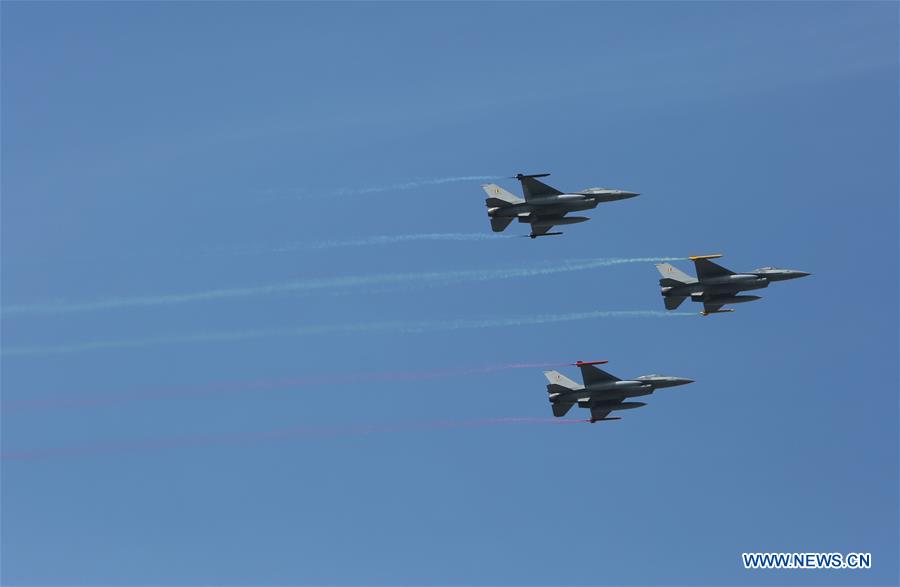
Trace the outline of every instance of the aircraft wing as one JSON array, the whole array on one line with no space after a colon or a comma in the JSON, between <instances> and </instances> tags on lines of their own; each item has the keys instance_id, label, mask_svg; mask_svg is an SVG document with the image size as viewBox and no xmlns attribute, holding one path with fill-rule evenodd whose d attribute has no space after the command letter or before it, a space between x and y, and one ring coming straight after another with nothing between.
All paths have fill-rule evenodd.
<instances>
[{"instance_id":1,"label":"aircraft wing","mask_svg":"<svg viewBox=\"0 0 900 587\"><path fill-rule=\"evenodd\" d=\"M695 264L696 271L698 280L702 281L709 278L733 275L734 272L715 263L709 260L710 257L714 258L721 255L708 255L710 256L690 257Z\"/></svg>"},{"instance_id":2,"label":"aircraft wing","mask_svg":"<svg viewBox=\"0 0 900 587\"><path fill-rule=\"evenodd\" d=\"M672 296L670 297L664 297L664 303L666 310L673 310L678 308L687 297L688 296Z\"/></svg>"},{"instance_id":3,"label":"aircraft wing","mask_svg":"<svg viewBox=\"0 0 900 587\"><path fill-rule=\"evenodd\" d=\"M512 222L513 218L511 217L504 217L494 217L490 218L490 221L493 232L501 232L505 230L508 225Z\"/></svg>"},{"instance_id":4,"label":"aircraft wing","mask_svg":"<svg viewBox=\"0 0 900 587\"><path fill-rule=\"evenodd\" d=\"M554 225L550 224L542 224L536 227L532 225L530 236L542 236L546 234Z\"/></svg>"},{"instance_id":5,"label":"aircraft wing","mask_svg":"<svg viewBox=\"0 0 900 587\"><path fill-rule=\"evenodd\" d=\"M554 417L560 417L565 416L567 412L571 409L574 403L552 403L552 410Z\"/></svg>"},{"instance_id":6,"label":"aircraft wing","mask_svg":"<svg viewBox=\"0 0 900 587\"><path fill-rule=\"evenodd\" d=\"M619 381L620 379L592 365L579 365L582 374L584 385L587 386L593 383L607 382L614 381Z\"/></svg>"},{"instance_id":7,"label":"aircraft wing","mask_svg":"<svg viewBox=\"0 0 900 587\"><path fill-rule=\"evenodd\" d=\"M556 226L555 221L562 220L567 213L547 215L540 215L532 212L531 219L531 237L546 235L549 231Z\"/></svg>"},{"instance_id":8,"label":"aircraft wing","mask_svg":"<svg viewBox=\"0 0 900 587\"><path fill-rule=\"evenodd\" d=\"M538 180L533 176L519 174L517 178L521 182L524 196L526 201L536 198L558 195L564 193Z\"/></svg>"},{"instance_id":9,"label":"aircraft wing","mask_svg":"<svg viewBox=\"0 0 900 587\"><path fill-rule=\"evenodd\" d=\"M606 418L610 414L612 410L602 407L591 407L591 420L602 420Z\"/></svg>"}]
</instances>

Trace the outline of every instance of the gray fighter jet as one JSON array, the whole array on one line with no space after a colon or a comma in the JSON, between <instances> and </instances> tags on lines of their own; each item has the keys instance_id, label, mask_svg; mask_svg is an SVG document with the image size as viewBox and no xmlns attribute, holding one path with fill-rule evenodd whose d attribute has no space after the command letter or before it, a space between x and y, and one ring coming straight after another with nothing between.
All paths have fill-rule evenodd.
<instances>
[{"instance_id":1,"label":"gray fighter jet","mask_svg":"<svg viewBox=\"0 0 900 587\"><path fill-rule=\"evenodd\" d=\"M733 312L733 309L721 309L724 305L756 301L761 296L749 295L737 295L742 291L766 288L772 282L804 277L811 274L801 271L766 267L743 273L736 273L709 260L719 258L721 254L688 257L695 263L697 278L692 277L665 262L655 265L662 277L659 282L666 310L674 310L687 298L704 304L703 316L716 313Z\"/></svg>"},{"instance_id":2,"label":"gray fighter jet","mask_svg":"<svg viewBox=\"0 0 900 587\"><path fill-rule=\"evenodd\" d=\"M559 232L547 232L556 225L574 224L590 220L584 216L565 216L570 212L582 211L595 208L600 202L610 202L635 197L638 193L621 190L602 188L590 188L579 192L567 193L562 192L535 179L545 177L550 174L538 174L530 175L518 174L514 177L521 182L524 199L518 197L495 184L481 185L487 195L486 204L493 232L502 232L515 219L531 225L531 232L528 236L532 238L563 234Z\"/></svg>"},{"instance_id":3,"label":"gray fighter jet","mask_svg":"<svg viewBox=\"0 0 900 587\"><path fill-rule=\"evenodd\" d=\"M692 383L692 379L657 375L645 375L632 380L622 380L594 366L608 361L578 361L572 365L580 367L584 385L580 385L555 370L543 372L548 381L547 389L554 417L562 417L576 404L582 408L589 408L591 412L590 422L617 420L622 418L609 416L610 412L641 407L647 404L643 402L624 401L628 398L649 395L659 388L672 387Z\"/></svg>"}]
</instances>

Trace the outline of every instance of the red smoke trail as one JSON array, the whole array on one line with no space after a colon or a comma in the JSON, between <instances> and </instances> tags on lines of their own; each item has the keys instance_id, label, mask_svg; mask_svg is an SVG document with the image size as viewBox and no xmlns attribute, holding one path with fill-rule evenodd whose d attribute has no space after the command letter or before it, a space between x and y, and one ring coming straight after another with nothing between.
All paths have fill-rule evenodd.
<instances>
[{"instance_id":1,"label":"red smoke trail","mask_svg":"<svg viewBox=\"0 0 900 587\"><path fill-rule=\"evenodd\" d=\"M550 418L508 417L468 420L436 420L365 426L360 425L337 427L299 427L272 431L174 437L127 442L106 442L87 445L54 448L0 452L0 461L34 461L68 457L72 458L171 449L183 449L208 446L256 443L273 440L290 440L302 438L350 437L377 434L476 428L505 425L567 425L591 422L590 420L578 419L565 420Z\"/></svg>"},{"instance_id":2,"label":"red smoke trail","mask_svg":"<svg viewBox=\"0 0 900 587\"><path fill-rule=\"evenodd\" d=\"M514 363L480 367L417 371L376 372L348 374L340 373L285 379L236 382L227 382L203 385L155 388L129 393L110 394L76 397L53 397L41 399L12 401L4 401L1 405L4 412L39 409L75 408L111 404L123 402L201 396L237 392L308 386L349 384L370 382L411 381L434 379L495 372L516 369L534 369L556 367L566 365L559 363Z\"/></svg>"}]
</instances>

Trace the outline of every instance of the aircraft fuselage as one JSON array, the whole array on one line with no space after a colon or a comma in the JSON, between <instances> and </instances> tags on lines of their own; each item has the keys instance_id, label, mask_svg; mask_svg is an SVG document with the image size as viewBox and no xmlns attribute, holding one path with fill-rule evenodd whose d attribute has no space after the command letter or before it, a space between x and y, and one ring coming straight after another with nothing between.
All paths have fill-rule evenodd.
<instances>
[{"instance_id":1,"label":"aircraft fuselage","mask_svg":"<svg viewBox=\"0 0 900 587\"><path fill-rule=\"evenodd\" d=\"M580 398L588 397L599 400L616 399L646 395L652 394L655 388L654 384L636 380L619 380L592 384L573 391L552 396L551 401L573 402Z\"/></svg>"},{"instance_id":2,"label":"aircraft fuselage","mask_svg":"<svg viewBox=\"0 0 900 587\"><path fill-rule=\"evenodd\" d=\"M759 289L768 287L770 280L766 277L753 274L734 274L705 279L701 281L674 286L667 286L662 288L663 296L691 296L695 294L714 295Z\"/></svg>"},{"instance_id":3,"label":"aircraft fuselage","mask_svg":"<svg viewBox=\"0 0 900 587\"><path fill-rule=\"evenodd\" d=\"M578 194L563 194L561 195L535 198L528 201L490 209L488 214L493 217L515 217L525 214L537 213L544 216L562 215L569 212L581 211L595 208L601 200L597 197Z\"/></svg>"}]
</instances>

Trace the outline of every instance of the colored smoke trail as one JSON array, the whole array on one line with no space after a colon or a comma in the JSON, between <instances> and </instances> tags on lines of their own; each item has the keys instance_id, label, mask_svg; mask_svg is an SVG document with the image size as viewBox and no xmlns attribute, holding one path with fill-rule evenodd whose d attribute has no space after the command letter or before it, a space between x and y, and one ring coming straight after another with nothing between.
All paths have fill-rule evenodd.
<instances>
[{"instance_id":1,"label":"colored smoke trail","mask_svg":"<svg viewBox=\"0 0 900 587\"><path fill-rule=\"evenodd\" d=\"M2 315L13 316L32 314L53 314L108 310L138 307L161 306L290 293L403 284L428 285L440 285L539 276L587 270L623 264L683 260L678 257L642 257L638 258L602 258L566 261L554 264L544 264L538 266L498 269L443 271L412 273L378 274L365 276L349 276L300 280L256 286L223 288L194 292L104 299L88 302L59 302L11 305L3 307Z\"/></svg>"},{"instance_id":2,"label":"colored smoke trail","mask_svg":"<svg viewBox=\"0 0 900 587\"><path fill-rule=\"evenodd\" d=\"M524 369L541 369L564 366L570 363L514 363L465 368L406 371L389 371L349 373L334 373L293 378L232 382L224 382L202 385L173 386L147 389L129 393L110 393L85 396L60 396L14 401L5 400L0 403L3 412L41 409L82 408L127 402L200 397L242 392L253 392L277 389L343 385L362 383L420 381Z\"/></svg>"},{"instance_id":3,"label":"colored smoke trail","mask_svg":"<svg viewBox=\"0 0 900 587\"><path fill-rule=\"evenodd\" d=\"M445 430L481 428L495 426L526 425L562 426L586 423L590 420L525 417L501 417L466 420L428 420L376 425L355 425L331 427L299 427L270 431L157 438L133 441L112 441L85 445L25 450L3 450L0 454L1 461L29 461L150 452L160 450L184 449L223 445L242 445L273 441L289 441L307 438L351 437L378 434L438 431Z\"/></svg>"},{"instance_id":4,"label":"colored smoke trail","mask_svg":"<svg viewBox=\"0 0 900 587\"><path fill-rule=\"evenodd\" d=\"M501 318L464 319L445 321L385 322L303 326L299 327L225 332L213 332L131 339L96 341L59 345L24 347L4 347L0 352L4 356L36 356L110 349L126 349L168 344L215 342L228 342L275 337L293 337L344 333L390 331L406 333L417 333L531 325L605 318L655 318L694 317L699 315L691 312L640 310L596 311L562 314L548 314Z\"/></svg>"},{"instance_id":5,"label":"colored smoke trail","mask_svg":"<svg viewBox=\"0 0 900 587\"><path fill-rule=\"evenodd\" d=\"M345 188L337 190L337 195L360 195L393 191L409 190L424 187L451 183L473 181L486 181L504 179L506 176L453 176L448 177L414 180L381 186L373 186L358 188Z\"/></svg>"}]
</instances>

